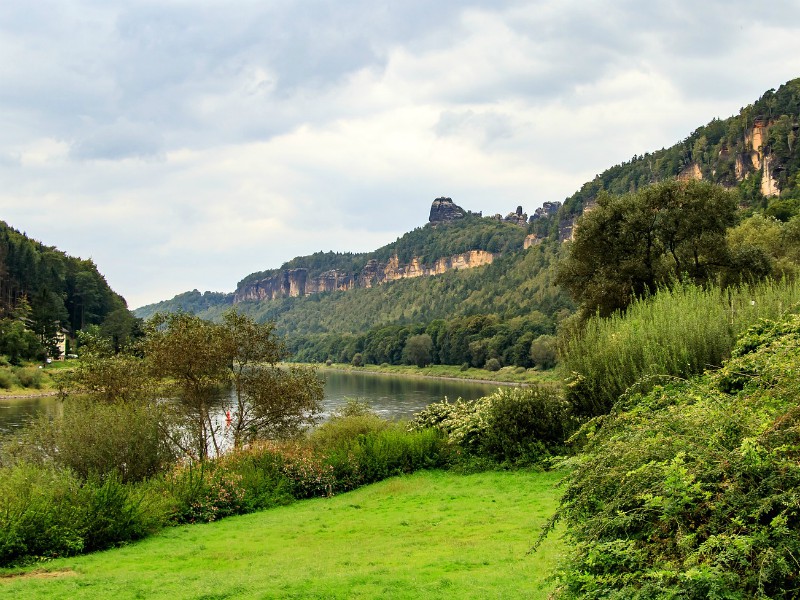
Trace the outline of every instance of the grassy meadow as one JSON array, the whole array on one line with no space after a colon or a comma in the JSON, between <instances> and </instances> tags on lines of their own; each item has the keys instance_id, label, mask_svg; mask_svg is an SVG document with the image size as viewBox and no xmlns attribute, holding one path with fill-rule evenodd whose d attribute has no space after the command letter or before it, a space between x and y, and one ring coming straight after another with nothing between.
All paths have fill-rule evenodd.
<instances>
[{"instance_id":1,"label":"grassy meadow","mask_svg":"<svg viewBox=\"0 0 800 600\"><path fill-rule=\"evenodd\" d=\"M548 579L564 549L559 534L552 534L535 554L527 554L542 527L557 505L560 474L525 471L499 471L465 475L430 470L393 478L336 497L303 501L292 505L206 524L170 528L146 540L117 549L50 562L21 571L0 571L0 597L18 600L52 598L162 598L177 599L258 598L547 598L556 584Z\"/></svg>"}]
</instances>

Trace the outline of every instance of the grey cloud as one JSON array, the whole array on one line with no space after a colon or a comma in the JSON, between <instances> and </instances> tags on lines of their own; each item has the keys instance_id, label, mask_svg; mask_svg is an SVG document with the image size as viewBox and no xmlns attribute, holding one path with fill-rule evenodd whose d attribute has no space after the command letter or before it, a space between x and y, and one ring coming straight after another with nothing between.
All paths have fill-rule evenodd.
<instances>
[{"instance_id":1,"label":"grey cloud","mask_svg":"<svg viewBox=\"0 0 800 600\"><path fill-rule=\"evenodd\" d=\"M145 124L136 124L126 121L122 121L107 126L93 127L88 128L88 134L74 141L70 148L70 157L77 159L85 159L116 160L128 158L151 158L156 157L162 152L162 142L160 133L153 127Z\"/></svg>"},{"instance_id":2,"label":"grey cloud","mask_svg":"<svg viewBox=\"0 0 800 600\"><path fill-rule=\"evenodd\" d=\"M433 129L438 136L463 136L473 139L480 145L485 147L491 145L496 141L513 137L515 128L510 117L504 114L492 111L484 111L478 112L471 110L448 110L441 113L439 120Z\"/></svg>"}]
</instances>

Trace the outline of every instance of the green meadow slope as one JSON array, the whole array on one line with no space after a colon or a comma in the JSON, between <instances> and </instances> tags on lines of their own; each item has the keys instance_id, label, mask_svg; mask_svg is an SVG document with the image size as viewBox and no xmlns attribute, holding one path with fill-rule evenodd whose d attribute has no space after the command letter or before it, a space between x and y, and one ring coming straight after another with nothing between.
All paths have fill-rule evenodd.
<instances>
[{"instance_id":1,"label":"green meadow slope","mask_svg":"<svg viewBox=\"0 0 800 600\"><path fill-rule=\"evenodd\" d=\"M431 471L394 478L329 499L318 499L209 524L171 528L154 537L119 549L47 563L22 575L0 577L0 597L19 600L51 598L178 599L259 598L547 598L555 584L547 579L564 551L560 536L553 534L535 554L528 552L557 503L558 473L492 472L468 475Z\"/></svg>"}]
</instances>

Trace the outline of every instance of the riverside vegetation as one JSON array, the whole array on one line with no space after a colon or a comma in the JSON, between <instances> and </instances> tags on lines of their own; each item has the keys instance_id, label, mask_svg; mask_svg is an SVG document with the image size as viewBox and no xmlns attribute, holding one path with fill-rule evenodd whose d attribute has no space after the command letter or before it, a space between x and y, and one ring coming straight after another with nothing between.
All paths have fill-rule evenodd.
<instances>
[{"instance_id":1,"label":"riverside vegetation","mask_svg":"<svg viewBox=\"0 0 800 600\"><path fill-rule=\"evenodd\" d=\"M432 467L464 473L488 469L559 466L566 474L563 497L539 540L540 551L556 544L567 552L556 571L553 594L562 598L796 598L800 549L798 383L800 332L797 273L800 250L796 161L797 81L759 100L766 121L780 122L772 142L783 165L781 196L760 198L754 172L739 182L739 198L709 183L677 181L645 187L676 158L669 151L599 177L598 187L617 185L625 172L638 174L621 196L593 194L598 207L578 220L572 245L541 247L524 257L553 257L554 269L536 277L571 289L579 309L574 315L546 313L559 361L556 373L566 384L501 390L479 401L433 403L409 424L386 423L355 402L310 433L317 393L307 371L274 374L272 358L288 352L275 335L280 330L235 313L214 324L186 314L167 317L157 327L122 345L99 329L86 338L87 355L71 381L91 398L64 400L64 419L31 429L28 437L4 446L0 471L0 558L6 566L75 554L144 537L168 525L208 521L317 496L332 496L393 475ZM375 351L398 350L392 340L403 338L399 361L417 364L417 349L442 349L432 332L411 323L419 306L406 302L400 311L408 323L373 323ZM460 314L453 322L489 324L457 338L462 351L490 350L485 357L502 367L508 345L491 345L506 320L533 318L528 304L502 314ZM231 435L227 439L208 415L208 394L223 381L240 388L241 407L232 406ZM695 143L688 158L704 171L723 143L735 147L736 126ZM394 284L347 294L372 306L413 288ZM449 585L424 564L410 595L435 594L433 582ZM461 274L449 273L412 285L458 288ZM285 582L283 589L302 594L314 590L313 575ZM154 401L166 384L178 399L174 410ZM368 339L363 339L347 362L364 359ZM564 547L546 534L557 526L566 534ZM14 592L42 588L42 584L14 581ZM299 302L312 313L328 299ZM244 597L257 593L246 585L229 593ZM73 409L104 425L89 428ZM239 353L248 348L263 349L262 359ZM483 572L478 564L460 564L465 571ZM272 386L268 396L248 381ZM525 470L518 476L533 485L536 478ZM746 126L755 116L749 108L742 115ZM352 588L365 583L364 577L346 582ZM395 580L383 572L389 594ZM97 452L68 451L89 446ZM719 216L707 224L705 212Z\"/></svg>"}]
</instances>

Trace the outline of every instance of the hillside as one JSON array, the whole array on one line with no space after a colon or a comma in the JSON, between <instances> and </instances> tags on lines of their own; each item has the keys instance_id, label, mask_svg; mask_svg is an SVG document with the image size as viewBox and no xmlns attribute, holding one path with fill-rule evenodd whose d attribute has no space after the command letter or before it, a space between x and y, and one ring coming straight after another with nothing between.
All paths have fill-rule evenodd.
<instances>
[{"instance_id":1,"label":"hillside","mask_svg":"<svg viewBox=\"0 0 800 600\"><path fill-rule=\"evenodd\" d=\"M295 318L287 313L308 305L305 299L315 296L309 303L328 303L332 293L335 302L351 302L335 292L353 291L361 304L385 303L386 291L367 292L400 280L412 280L490 265L501 257L522 251L527 231L527 216L512 213L504 219L497 215L489 219L463 210L448 199L436 199L433 204L446 206L444 219L432 214L427 224L403 235L395 241L369 253L346 253L320 252L307 256L293 258L278 268L250 274L241 280L232 294L193 291L181 294L170 300L142 307L134 311L137 316L147 318L156 312L186 311L213 318L234 303L244 311L262 318L278 319L281 330L356 332L377 323L407 320L422 313L433 318L448 316L453 309L442 310L432 305L420 306L417 300L386 316L382 310L368 314L337 313L337 318L329 321L309 315ZM436 301L451 300L458 303L467 300L472 290L464 289L464 281L455 276L459 292L439 296ZM403 281L410 285L411 295L435 290L436 283ZM463 309L467 315L480 307L472 305Z\"/></svg>"},{"instance_id":2,"label":"hillside","mask_svg":"<svg viewBox=\"0 0 800 600\"><path fill-rule=\"evenodd\" d=\"M785 222L800 211L800 154L797 139L800 135L800 78L772 90L728 120L714 119L671 147L635 156L630 161L607 169L563 202L546 202L530 218L519 209L506 216L486 217L460 208L448 198L437 198L432 205L429 223L368 254L321 252L292 259L278 268L250 274L230 294L188 292L168 301L138 309L135 314L145 318L157 311L186 310L213 319L233 305L259 320L274 319L281 334L288 335L293 349L309 360L325 359L325 348L349 348L342 356L351 356L368 343L351 336L368 336L387 326L404 328L402 337L428 331L436 320L463 320L477 315L492 316L492 323L532 317L529 332L554 333L557 322L576 307L566 292L554 284L555 267L567 253L560 242L572 239L576 219L604 193L623 194L671 178L706 180L738 191L742 217L756 210ZM498 338L493 324L484 335L471 331L465 345ZM519 360L512 364L530 367L530 360ZM459 351L467 363L478 360ZM492 353L500 357L504 352L496 348Z\"/></svg>"},{"instance_id":3,"label":"hillside","mask_svg":"<svg viewBox=\"0 0 800 600\"><path fill-rule=\"evenodd\" d=\"M18 327L23 323L51 353L55 352L55 338L64 330L71 335L86 326L100 324L114 311L127 308L125 300L111 289L92 261L69 256L56 248L32 239L0 220L0 342L0 353L14 357L19 353L31 357L37 353L33 348L21 348L21 342L26 334Z\"/></svg>"},{"instance_id":4,"label":"hillside","mask_svg":"<svg viewBox=\"0 0 800 600\"><path fill-rule=\"evenodd\" d=\"M687 179L701 179L739 189L743 202L752 207L766 208L770 198L788 201L795 207L800 198L800 153L797 148L800 131L800 77L763 94L756 102L741 109L738 115L722 120L716 119L698 128L683 140L668 148L633 156L630 161L611 167L582 186L580 190L565 200L560 217L565 223L588 207L602 190L617 195L633 191L649 184L675 177Z\"/></svg>"}]
</instances>

